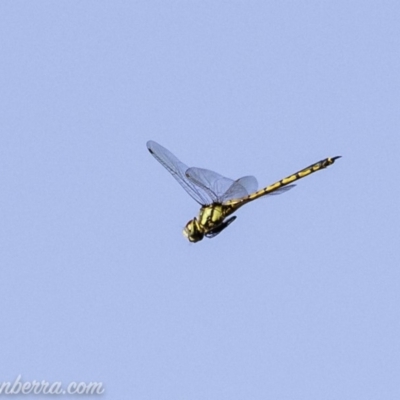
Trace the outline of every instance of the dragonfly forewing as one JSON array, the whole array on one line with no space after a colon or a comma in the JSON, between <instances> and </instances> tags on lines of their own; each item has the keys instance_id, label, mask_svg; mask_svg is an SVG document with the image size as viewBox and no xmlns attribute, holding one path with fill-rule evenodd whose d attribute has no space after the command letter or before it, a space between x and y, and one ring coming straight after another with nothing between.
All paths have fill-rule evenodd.
<instances>
[{"instance_id":1,"label":"dragonfly forewing","mask_svg":"<svg viewBox=\"0 0 400 400\"><path fill-rule=\"evenodd\" d=\"M186 175L189 180L209 193L215 203L222 203L228 200L241 198L249 195L257 190L258 184L256 178L252 176L245 176L235 181L235 180L225 177L213 171L201 168L192 167L187 170Z\"/></svg>"},{"instance_id":2,"label":"dragonfly forewing","mask_svg":"<svg viewBox=\"0 0 400 400\"><path fill-rule=\"evenodd\" d=\"M149 151L154 157L158 161L163 165L178 182L193 199L201 205L211 204L213 201L208 192L191 182L185 174L189 167L182 162L164 147L153 141L147 141L147 147Z\"/></svg>"},{"instance_id":3,"label":"dragonfly forewing","mask_svg":"<svg viewBox=\"0 0 400 400\"><path fill-rule=\"evenodd\" d=\"M229 189L235 181L231 179L225 177L213 171L206 169L194 167L190 167L186 172L186 176L192 183L206 191L212 199L212 202L221 202L220 200L223 196Z\"/></svg>"}]
</instances>

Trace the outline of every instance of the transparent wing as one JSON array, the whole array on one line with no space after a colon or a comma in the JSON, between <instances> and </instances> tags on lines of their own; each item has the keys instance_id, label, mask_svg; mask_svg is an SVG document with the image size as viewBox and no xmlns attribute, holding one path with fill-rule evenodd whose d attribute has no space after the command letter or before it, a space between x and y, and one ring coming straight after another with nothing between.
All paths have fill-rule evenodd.
<instances>
[{"instance_id":1,"label":"transparent wing","mask_svg":"<svg viewBox=\"0 0 400 400\"><path fill-rule=\"evenodd\" d=\"M232 183L228 190L219 198L222 203L232 199L237 199L245 197L254 192L258 190L258 183L255 177L251 176L247 176L240 178Z\"/></svg>"},{"instance_id":2,"label":"transparent wing","mask_svg":"<svg viewBox=\"0 0 400 400\"><path fill-rule=\"evenodd\" d=\"M247 176L240 178L236 181L239 183L245 188L248 193L249 194L250 194L258 190L258 184L257 179L253 176Z\"/></svg>"},{"instance_id":3,"label":"transparent wing","mask_svg":"<svg viewBox=\"0 0 400 400\"><path fill-rule=\"evenodd\" d=\"M284 193L288 191L296 186L296 184L292 184L280 188L270 193L266 196L264 197L268 197L272 195L279 195Z\"/></svg>"},{"instance_id":4,"label":"transparent wing","mask_svg":"<svg viewBox=\"0 0 400 400\"><path fill-rule=\"evenodd\" d=\"M213 202L220 202L221 197L224 195L235 182L234 180L227 178L213 171L201 168L193 167L186 170L186 176L192 183L206 191L209 196Z\"/></svg>"},{"instance_id":5,"label":"transparent wing","mask_svg":"<svg viewBox=\"0 0 400 400\"><path fill-rule=\"evenodd\" d=\"M248 195L257 190L258 184L256 178L252 176L245 176L235 181L225 177L213 171L201 168L192 167L185 172L188 179L208 193L213 202L217 202L222 203L231 199L237 199L248 196Z\"/></svg>"},{"instance_id":6,"label":"transparent wing","mask_svg":"<svg viewBox=\"0 0 400 400\"><path fill-rule=\"evenodd\" d=\"M211 193L200 185L196 185L188 179L185 174L189 169L189 168L164 147L153 141L147 141L147 147L149 151L171 174L185 190L195 201L202 205L206 205L211 204L214 200L214 196L211 196Z\"/></svg>"}]
</instances>

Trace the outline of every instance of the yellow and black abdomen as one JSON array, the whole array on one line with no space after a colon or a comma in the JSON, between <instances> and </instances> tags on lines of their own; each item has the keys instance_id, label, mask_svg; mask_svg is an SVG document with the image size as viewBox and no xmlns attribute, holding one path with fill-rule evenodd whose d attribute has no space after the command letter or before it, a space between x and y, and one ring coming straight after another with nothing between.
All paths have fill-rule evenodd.
<instances>
[{"instance_id":1,"label":"yellow and black abdomen","mask_svg":"<svg viewBox=\"0 0 400 400\"><path fill-rule=\"evenodd\" d=\"M241 199L231 200L225 203L228 205L233 205L237 207L237 208L243 205L260 197L271 194L283 187L291 184L298 180L303 178L311 174L327 167L333 164L336 160L342 156L335 156L337 157L327 158L311 165L281 180L258 191L253 193L248 196Z\"/></svg>"}]
</instances>

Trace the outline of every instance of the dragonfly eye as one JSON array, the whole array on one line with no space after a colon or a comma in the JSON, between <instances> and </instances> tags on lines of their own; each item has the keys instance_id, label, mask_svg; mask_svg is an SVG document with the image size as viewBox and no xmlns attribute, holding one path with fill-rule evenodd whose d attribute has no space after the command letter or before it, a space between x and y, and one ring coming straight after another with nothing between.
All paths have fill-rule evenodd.
<instances>
[{"instance_id":1,"label":"dragonfly eye","mask_svg":"<svg viewBox=\"0 0 400 400\"><path fill-rule=\"evenodd\" d=\"M191 242L197 242L203 239L204 235L204 232L199 225L195 217L194 219L189 221L186 225L183 231L184 236Z\"/></svg>"}]
</instances>

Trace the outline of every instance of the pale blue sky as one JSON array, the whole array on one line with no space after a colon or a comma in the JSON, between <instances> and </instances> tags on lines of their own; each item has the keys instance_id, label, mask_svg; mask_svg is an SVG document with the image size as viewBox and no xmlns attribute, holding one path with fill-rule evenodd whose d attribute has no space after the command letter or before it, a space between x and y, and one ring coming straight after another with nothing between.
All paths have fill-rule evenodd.
<instances>
[{"instance_id":1,"label":"pale blue sky","mask_svg":"<svg viewBox=\"0 0 400 400\"><path fill-rule=\"evenodd\" d=\"M199 400L284 399L309 400L400 399L400 251L399 246L400 56L400 3L396 1L180 1L3 1L0 5L0 208L1 320L0 381L14 380L21 373L24 380L71 381L103 381L106 391L104 398L139 400ZM332 167L304 179L290 193L252 203L239 211L237 220L217 238L190 245L180 233L187 221L196 215L199 207L147 152L146 140L157 140L190 166L209 168L231 178L252 174L264 186L325 157L343 155Z\"/></svg>"}]
</instances>

